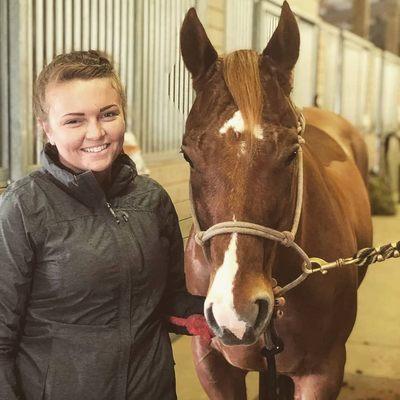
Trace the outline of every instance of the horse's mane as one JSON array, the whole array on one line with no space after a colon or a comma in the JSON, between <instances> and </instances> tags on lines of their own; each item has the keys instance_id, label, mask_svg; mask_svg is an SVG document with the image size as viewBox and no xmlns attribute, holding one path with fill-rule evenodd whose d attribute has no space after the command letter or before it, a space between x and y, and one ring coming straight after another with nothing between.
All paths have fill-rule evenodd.
<instances>
[{"instance_id":1,"label":"horse's mane","mask_svg":"<svg viewBox=\"0 0 400 400\"><path fill-rule=\"evenodd\" d=\"M223 60L223 75L227 86L236 104L242 115L244 122L246 131L253 132L257 125L261 125L262 118L263 100L262 88L259 69L259 56L256 51L250 50L241 50L228 54Z\"/></svg>"}]
</instances>

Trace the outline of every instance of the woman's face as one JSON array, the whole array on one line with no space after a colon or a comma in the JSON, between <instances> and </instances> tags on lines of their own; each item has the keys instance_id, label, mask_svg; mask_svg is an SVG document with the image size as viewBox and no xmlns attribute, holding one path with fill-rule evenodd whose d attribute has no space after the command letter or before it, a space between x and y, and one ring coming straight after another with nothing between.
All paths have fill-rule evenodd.
<instances>
[{"instance_id":1,"label":"woman's face","mask_svg":"<svg viewBox=\"0 0 400 400\"><path fill-rule=\"evenodd\" d=\"M96 173L109 171L112 163L121 152L124 138L125 126L121 97L112 85L111 78L97 78L89 80L74 80L49 85L46 91L46 103L48 111L48 117L46 121L39 121L51 143L56 145L61 163L76 172L90 170Z\"/></svg>"}]
</instances>

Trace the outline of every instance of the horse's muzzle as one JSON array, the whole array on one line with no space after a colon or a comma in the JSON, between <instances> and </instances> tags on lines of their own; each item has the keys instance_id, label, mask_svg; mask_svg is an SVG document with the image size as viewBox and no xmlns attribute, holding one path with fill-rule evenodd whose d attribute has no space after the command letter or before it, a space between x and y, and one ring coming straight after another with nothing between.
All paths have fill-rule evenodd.
<instances>
[{"instance_id":1,"label":"horse's muzzle","mask_svg":"<svg viewBox=\"0 0 400 400\"><path fill-rule=\"evenodd\" d=\"M214 304L211 302L204 312L208 323L217 337L221 340L224 345L249 345L257 341L260 335L264 331L273 310L269 307L273 307L268 299L259 299L250 307L257 312L251 314L256 315L256 318L247 318L244 316L236 315L224 315L225 318L219 318L224 323L219 323L214 312ZM221 310L218 310L219 314L221 314ZM233 313L230 309L228 313Z\"/></svg>"}]
</instances>

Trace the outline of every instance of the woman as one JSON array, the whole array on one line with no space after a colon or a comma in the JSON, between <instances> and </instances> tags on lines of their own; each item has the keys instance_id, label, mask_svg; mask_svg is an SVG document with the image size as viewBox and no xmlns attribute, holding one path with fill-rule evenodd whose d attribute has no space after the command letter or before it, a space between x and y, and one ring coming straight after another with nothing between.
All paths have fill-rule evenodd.
<instances>
[{"instance_id":1,"label":"woman","mask_svg":"<svg viewBox=\"0 0 400 400\"><path fill-rule=\"evenodd\" d=\"M125 99L121 83L109 61L93 50L57 56L41 73L37 79L34 100L35 113L48 139L42 155L42 168L10 186L0 199L0 399L53 400L175 399L174 363L165 320L170 317L187 328L186 333L208 333L203 317L192 316L203 313L203 298L188 294L185 287L182 241L177 216L170 198L161 186L149 178L137 175L134 164L122 151L125 128Z\"/></svg>"}]
</instances>

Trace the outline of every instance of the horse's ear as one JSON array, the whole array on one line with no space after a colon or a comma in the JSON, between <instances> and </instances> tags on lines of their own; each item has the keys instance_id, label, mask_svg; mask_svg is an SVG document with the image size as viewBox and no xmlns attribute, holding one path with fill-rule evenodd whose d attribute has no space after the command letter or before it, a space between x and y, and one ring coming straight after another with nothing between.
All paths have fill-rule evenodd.
<instances>
[{"instance_id":1,"label":"horse's ear","mask_svg":"<svg viewBox=\"0 0 400 400\"><path fill-rule=\"evenodd\" d=\"M294 67L299 57L300 41L300 35L298 25L287 1L284 1L278 25L262 54L263 59L270 58L283 73L290 74Z\"/></svg>"},{"instance_id":2,"label":"horse's ear","mask_svg":"<svg viewBox=\"0 0 400 400\"><path fill-rule=\"evenodd\" d=\"M218 55L211 43L200 21L194 8L190 8L186 15L182 25L180 33L181 51L185 65L192 75L193 79L196 79L206 72L211 65L218 59Z\"/></svg>"}]
</instances>

